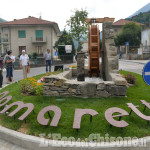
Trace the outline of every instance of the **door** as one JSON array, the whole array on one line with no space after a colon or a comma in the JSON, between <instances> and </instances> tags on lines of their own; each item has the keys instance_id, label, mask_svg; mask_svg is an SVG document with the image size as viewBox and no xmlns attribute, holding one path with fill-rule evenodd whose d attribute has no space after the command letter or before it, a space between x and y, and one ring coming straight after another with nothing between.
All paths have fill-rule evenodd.
<instances>
[{"instance_id":1,"label":"door","mask_svg":"<svg viewBox=\"0 0 150 150\"><path fill-rule=\"evenodd\" d=\"M22 50L26 50L26 46L19 46L19 54L22 54Z\"/></svg>"},{"instance_id":2,"label":"door","mask_svg":"<svg viewBox=\"0 0 150 150\"><path fill-rule=\"evenodd\" d=\"M43 50L42 46L37 46L37 52L39 56L43 56Z\"/></svg>"}]
</instances>

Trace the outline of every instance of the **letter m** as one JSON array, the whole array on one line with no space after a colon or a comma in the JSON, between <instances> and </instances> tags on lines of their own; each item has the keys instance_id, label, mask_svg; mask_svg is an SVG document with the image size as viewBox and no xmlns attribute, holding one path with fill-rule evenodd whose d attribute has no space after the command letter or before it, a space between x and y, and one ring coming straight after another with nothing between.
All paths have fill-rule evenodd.
<instances>
[{"instance_id":1,"label":"letter m","mask_svg":"<svg viewBox=\"0 0 150 150\"><path fill-rule=\"evenodd\" d=\"M22 109L24 108L28 108L26 112L17 119L22 120L23 120L33 111L34 107L35 106L31 103L26 103L25 105L22 101L19 101L15 102L9 105L1 111L0 112L1 114L6 112L7 111L12 107L16 105L18 106L15 110L8 115L8 116L12 117L13 116Z\"/></svg>"}]
</instances>

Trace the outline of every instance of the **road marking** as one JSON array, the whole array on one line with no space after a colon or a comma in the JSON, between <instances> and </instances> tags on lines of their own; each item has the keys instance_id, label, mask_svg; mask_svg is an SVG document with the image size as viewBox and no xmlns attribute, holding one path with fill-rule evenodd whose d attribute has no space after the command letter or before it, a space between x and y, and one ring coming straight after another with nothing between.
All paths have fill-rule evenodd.
<instances>
[{"instance_id":1,"label":"road marking","mask_svg":"<svg viewBox=\"0 0 150 150\"><path fill-rule=\"evenodd\" d=\"M145 76L146 76L150 75L150 72L145 72Z\"/></svg>"}]
</instances>

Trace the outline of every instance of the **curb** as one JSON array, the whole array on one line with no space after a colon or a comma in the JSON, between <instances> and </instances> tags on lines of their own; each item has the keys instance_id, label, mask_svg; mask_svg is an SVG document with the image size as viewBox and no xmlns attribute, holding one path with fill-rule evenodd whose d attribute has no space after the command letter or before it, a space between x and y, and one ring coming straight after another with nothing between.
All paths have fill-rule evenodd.
<instances>
[{"instance_id":1,"label":"curb","mask_svg":"<svg viewBox=\"0 0 150 150\"><path fill-rule=\"evenodd\" d=\"M127 150L125 149L131 150L135 150L133 149L140 150L148 150L150 146L150 137L142 138L139 139L139 141L141 140L145 140L146 142L146 146L142 147L141 148L139 144L138 147L134 147L134 146L137 142L137 140L132 140L132 142L128 141L123 141L127 143L128 142L134 144L132 145L122 145L115 143L102 142L102 143L82 142L72 142L60 141L50 140L39 137L28 135L0 126L0 134L3 140L7 141L14 144L30 150L92 150L103 150L101 149L108 150L108 149L115 150Z\"/></svg>"}]
</instances>

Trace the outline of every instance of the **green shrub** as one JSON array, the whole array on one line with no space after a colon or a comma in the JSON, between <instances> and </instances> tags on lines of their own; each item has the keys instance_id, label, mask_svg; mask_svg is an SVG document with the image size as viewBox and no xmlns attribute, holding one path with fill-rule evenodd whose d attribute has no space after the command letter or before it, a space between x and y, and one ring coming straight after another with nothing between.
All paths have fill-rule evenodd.
<instances>
[{"instance_id":1,"label":"green shrub","mask_svg":"<svg viewBox=\"0 0 150 150\"><path fill-rule=\"evenodd\" d=\"M35 89L35 95L38 95L39 96L43 94L43 84L40 84L36 86Z\"/></svg>"},{"instance_id":2,"label":"green shrub","mask_svg":"<svg viewBox=\"0 0 150 150\"><path fill-rule=\"evenodd\" d=\"M32 54L28 54L28 56L31 60L32 57Z\"/></svg>"},{"instance_id":3,"label":"green shrub","mask_svg":"<svg viewBox=\"0 0 150 150\"><path fill-rule=\"evenodd\" d=\"M132 74L128 74L125 76L125 80L126 79L128 83L135 85L136 85L136 80L137 80L135 76Z\"/></svg>"},{"instance_id":4,"label":"green shrub","mask_svg":"<svg viewBox=\"0 0 150 150\"><path fill-rule=\"evenodd\" d=\"M19 59L22 54L19 54L18 57Z\"/></svg>"},{"instance_id":5,"label":"green shrub","mask_svg":"<svg viewBox=\"0 0 150 150\"><path fill-rule=\"evenodd\" d=\"M35 60L36 59L38 55L37 52L33 52L32 56Z\"/></svg>"}]
</instances>

